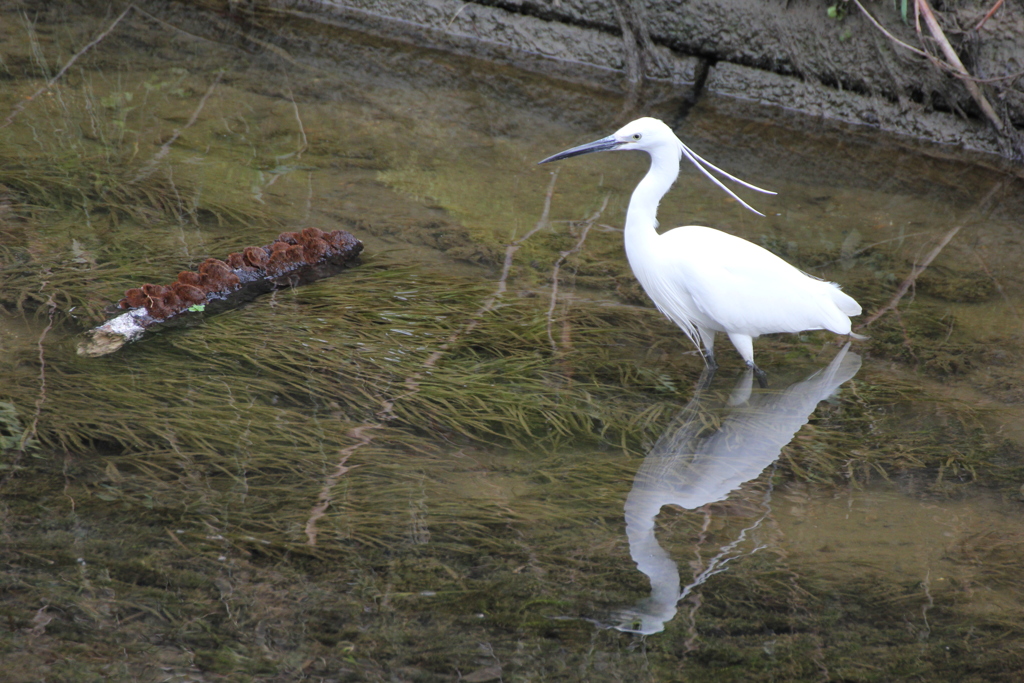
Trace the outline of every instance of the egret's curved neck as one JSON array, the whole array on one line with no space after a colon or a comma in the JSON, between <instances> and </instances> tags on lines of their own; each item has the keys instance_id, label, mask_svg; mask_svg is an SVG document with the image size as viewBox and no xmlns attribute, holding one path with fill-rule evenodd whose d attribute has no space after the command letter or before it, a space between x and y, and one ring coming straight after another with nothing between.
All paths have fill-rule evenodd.
<instances>
[{"instance_id":1,"label":"egret's curved neck","mask_svg":"<svg viewBox=\"0 0 1024 683\"><path fill-rule=\"evenodd\" d=\"M650 244L657 235L657 211L660 201L678 177L680 153L679 149L666 146L650 151L651 165L649 171L634 190L628 207L624 231L627 255Z\"/></svg>"}]
</instances>

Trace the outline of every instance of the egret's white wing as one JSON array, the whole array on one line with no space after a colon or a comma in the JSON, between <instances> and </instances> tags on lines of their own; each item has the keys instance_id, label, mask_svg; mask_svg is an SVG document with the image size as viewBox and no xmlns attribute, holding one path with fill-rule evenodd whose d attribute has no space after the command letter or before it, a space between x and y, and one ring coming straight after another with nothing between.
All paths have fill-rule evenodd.
<instances>
[{"instance_id":1,"label":"egret's white wing","mask_svg":"<svg viewBox=\"0 0 1024 683\"><path fill-rule=\"evenodd\" d=\"M840 333L849 332L849 319L837 306L831 291L835 285L809 277L774 254L746 240L713 229L696 226L686 226L662 234L659 252L660 268L666 272L678 288L685 288L693 302L697 316L712 320L716 324L710 327L754 336L775 332L793 332L824 328Z\"/></svg>"}]
</instances>

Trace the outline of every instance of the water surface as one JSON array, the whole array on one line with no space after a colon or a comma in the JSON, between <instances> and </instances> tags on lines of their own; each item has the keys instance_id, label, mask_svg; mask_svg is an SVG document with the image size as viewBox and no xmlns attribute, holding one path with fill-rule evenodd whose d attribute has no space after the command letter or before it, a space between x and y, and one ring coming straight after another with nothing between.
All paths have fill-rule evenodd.
<instances>
[{"instance_id":1,"label":"water surface","mask_svg":"<svg viewBox=\"0 0 1024 683\"><path fill-rule=\"evenodd\" d=\"M994 162L726 101L705 100L680 119L681 103L664 99L645 112L669 119L698 154L779 195L747 197L767 218L746 212L688 168L661 207L662 224L699 223L726 229L772 249L810 273L840 282L871 314L889 304L906 278L955 227L960 229L892 309L862 330L872 338L847 350L829 334L761 338L756 351L772 385L757 390L723 339L718 376L700 391L701 361L678 331L655 312L630 276L620 242L625 206L646 162L637 155L595 155L539 168L536 160L615 130L622 106L615 96L351 33L331 59L205 34L131 14L51 86L27 101L114 18L71 8L30 13L6 6L0 26L5 80L0 113L15 113L0 133L0 414L3 559L0 646L10 680L737 680L1016 680L1023 667L1022 347L1021 182ZM171 329L102 358L78 357L75 344L127 287L172 281L180 270L309 225L350 230L367 244L363 264L338 276Z\"/></svg>"}]
</instances>

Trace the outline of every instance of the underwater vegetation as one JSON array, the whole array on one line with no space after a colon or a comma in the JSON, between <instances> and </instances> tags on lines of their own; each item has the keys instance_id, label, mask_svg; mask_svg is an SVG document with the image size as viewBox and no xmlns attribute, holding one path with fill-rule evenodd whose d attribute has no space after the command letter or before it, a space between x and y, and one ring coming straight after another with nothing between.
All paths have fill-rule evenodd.
<instances>
[{"instance_id":1,"label":"underwater vegetation","mask_svg":"<svg viewBox=\"0 0 1024 683\"><path fill-rule=\"evenodd\" d=\"M0 654L9 680L661 680L1011 680L1022 667L1020 488L1024 470L1021 443L977 393L1019 402L1019 345L1009 324L1016 280L992 264L1015 253L994 248L979 262L955 239L865 331L863 371L819 407L769 470L727 500L700 511L661 510L655 532L688 581L761 514L766 521L738 560L689 595L664 633L644 639L600 627L598 615L641 599L651 589L630 558L622 507L643 457L691 394L702 369L699 356L646 301L629 274L617 228L631 179L626 173L584 183L532 172L532 163L571 132L469 85L425 93L393 76L381 94L319 70L300 77L273 52L253 54L130 17L0 132L0 635ZM209 310L104 357L80 357L75 347L118 301L162 315L234 283L239 270L271 267L278 275L329 245L327 228L343 228L367 246L360 266L300 287L284 287L215 315ZM934 241L878 234L859 242L828 222L812 240L791 236L781 219L737 226L810 273L838 281L873 314L892 302ZM6 14L3 106L51 81L55 68L112 21L103 7L81 41L74 14L52 32L22 13ZM763 338L758 352L773 382L820 368L838 349L831 334ZM713 390L726 400L740 360L725 353ZM466 67L437 61L434 72L465 74ZM392 47L395 63L425 59ZM679 189L702 212L699 190ZM274 242L285 225L303 225Z\"/></svg>"}]
</instances>

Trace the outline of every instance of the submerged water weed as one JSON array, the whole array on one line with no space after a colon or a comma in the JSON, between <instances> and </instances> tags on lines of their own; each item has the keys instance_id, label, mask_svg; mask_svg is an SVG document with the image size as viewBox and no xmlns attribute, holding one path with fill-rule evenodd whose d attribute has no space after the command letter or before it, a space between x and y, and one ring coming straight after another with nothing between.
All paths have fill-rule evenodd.
<instances>
[{"instance_id":1,"label":"submerged water weed","mask_svg":"<svg viewBox=\"0 0 1024 683\"><path fill-rule=\"evenodd\" d=\"M693 381L700 366L687 360L677 332L653 311L575 298L563 300L554 321L543 297L506 295L495 309L481 313L481 304L493 296L493 285L454 281L381 262L320 285L281 293L239 311L209 320L201 329L173 331L97 365L79 359L68 362L43 412L60 419L40 429L46 444L79 450L106 443L118 449L144 449L170 441L213 459L236 449L240 435L281 421L290 442L307 452L319 452L324 437L341 448L354 425L384 422L393 427L547 451L581 440L609 441L632 453ZM113 265L116 243L83 259L52 258L9 267L2 272L9 310L37 308L52 315L75 309L93 319L103 304L102 291L115 300L126 286L137 284L139 262L131 268ZM827 480L843 474L840 462L869 463L887 473L924 465L934 458L920 452L926 439L905 434L894 451L887 447L896 423L868 413L896 391L889 379L870 386L859 413L850 405L834 430L808 437L816 450L792 461L796 477ZM768 357L806 358L814 347L805 340L782 339L765 345ZM31 406L38 377L31 363L20 365L21 405ZM320 425L303 439L308 409L329 411L335 422L328 438ZM167 258L166 243L150 243L154 273ZM224 428L220 434L199 433L193 426L208 416ZM205 238L205 248L237 249L237 240ZM958 468L973 472L978 458L966 454ZM95 419L95 405L108 406L108 419ZM270 451L279 450L281 441L263 434ZM984 458L990 447L959 449ZM970 443L979 431L971 429L956 437ZM866 433L880 434L874 447L863 440ZM241 406L228 409L224 396ZM890 402L910 402L905 395Z\"/></svg>"},{"instance_id":2,"label":"submerged water weed","mask_svg":"<svg viewBox=\"0 0 1024 683\"><path fill-rule=\"evenodd\" d=\"M89 82L77 88L65 87L58 89L59 97L42 97L34 104L32 133L27 136L21 119L0 131L0 183L16 193L27 213L51 212L58 207L76 210L81 223L98 228L130 219L141 222L164 220L193 222L209 219L236 222L266 219L266 211L248 199L243 192L222 183L207 183L201 170L173 161L167 142L147 158L140 150L140 142L164 135L156 104L140 98L131 110L105 107L98 102ZM113 94L122 102L132 91Z\"/></svg>"},{"instance_id":3,"label":"submerged water weed","mask_svg":"<svg viewBox=\"0 0 1024 683\"><path fill-rule=\"evenodd\" d=\"M524 476L561 489L558 499L604 500L605 480L629 481L628 462L617 449L598 456L583 470L560 454L565 447L616 441L630 448L669 405L630 359L608 352L607 340L633 348L651 344L642 313L591 313L571 322L577 351L563 354L554 370L547 352L544 310L535 299L513 300L480 319L471 334L459 336L492 288L405 269L368 266L315 286L277 294L190 330L173 330L109 358L86 360L71 355L67 339L47 344L46 400L41 405L37 434L48 446L78 454L105 454L78 461L89 499L171 520L182 514L209 521L219 540L189 525L177 539L217 553L222 544L265 555L289 552L336 553L339 544L386 548L401 540L432 543L450 552L475 554L490 544L488 531L515 520L550 519L553 506L546 496L510 507L504 502L523 495ZM40 368L31 363L30 347L8 372L13 381L0 392L27 407L38 398ZM479 444L517 445L526 456L507 460L507 490L479 465ZM332 480L353 444L359 444L351 476ZM458 539L463 532L482 536L471 549ZM418 501L430 501L431 523L426 526ZM241 513L229 522L220 516L227 508ZM455 482L463 497L453 499L447 491ZM428 364L438 349L446 346L444 356ZM495 553L512 551L503 539ZM456 525L447 531L437 516ZM318 496L327 514L316 513ZM622 470L612 478L603 468Z\"/></svg>"},{"instance_id":4,"label":"submerged water weed","mask_svg":"<svg viewBox=\"0 0 1024 683\"><path fill-rule=\"evenodd\" d=\"M163 219L197 221L211 218L218 222L229 221L235 222L265 219L263 212L253 206L243 197L217 196L206 188L202 181L180 172L177 176L163 172L139 180L135 177L142 165L127 159L110 159L107 155L75 156L73 152L55 151L45 154L9 156L0 152L0 182L17 192L27 212L38 213L42 207L65 207L81 210L82 222L103 225L129 219L146 222ZM6 149L10 154L10 146L2 145L0 149Z\"/></svg>"},{"instance_id":5,"label":"submerged water weed","mask_svg":"<svg viewBox=\"0 0 1024 683\"><path fill-rule=\"evenodd\" d=\"M766 544L690 594L664 633L641 640L598 626L599 614L643 600L651 588L630 556L622 508L642 455L690 395L701 363L657 311L622 305L570 286L628 285L620 235L596 222L584 248L564 258L559 300L547 298L553 262L582 238L581 224L552 222L517 253L504 295L480 270L458 275L371 255L368 264L316 285L276 293L193 326L167 330L107 358L76 357L72 336L129 286L168 279L185 266L272 238L277 230L248 225L217 233L210 213L180 213L188 198L142 226L125 212L111 231L81 227L82 206L69 194L55 209L26 208L3 253L0 399L41 447L0 456L5 542L0 650L12 680L193 678L213 674L264 680L304 676L353 680L670 680L757 680L876 679L888 672L928 679L995 678L1019 667L1021 639L1013 571L1020 557L1015 518L998 531L960 515L934 534L940 563L930 575L892 566L912 553L902 547L874 557L839 547L851 537L828 526L802 548L789 543L819 521L816 508L800 518L789 509L824 501L846 516L856 496L884 477L927 510L904 525L906 506L885 508L868 548L882 547L891 526L925 534L943 504L965 498L966 483L1020 482L1019 452L994 446L982 429L983 412L900 376L913 359L891 366L871 362L802 429L775 469L708 511L661 510L657 537L688 582L749 520L774 485L778 503L751 543ZM491 233L458 225L441 210L393 212L396 198L365 178L369 173L303 185L300 200L314 196L359 234L418 239L450 257L499 264L511 227L489 213ZM126 77L92 99L111 121L109 144L131 149L138 116L160 98L192 98L151 144L157 150L185 125L214 80L152 69L159 82ZM268 114L266 134L234 110L196 137L201 121L178 137L179 151L217 149L196 166L223 170L217 158L261 159L261 169L283 165L267 142L289 128ZM305 135L340 167L345 146L373 173L390 162L357 142L371 129L339 101L317 123L332 139L318 138L304 104ZM760 351L778 368L817 368L835 353L830 336L764 338ZM873 262L849 254L852 292L879 307L891 297L905 263ZM393 92L386 108L372 109L373 131L400 127L396 156L410 140ZM522 223L534 225L544 179L517 205ZM489 166L520 148L499 144L486 172L504 184L512 174ZM716 380L731 386L740 363L730 356ZM358 216L372 202L387 204L389 218ZM189 165L171 154L174 186ZM192 42L172 52L179 63L191 60ZM308 92L331 92L331 84L309 82ZM495 184L473 198L483 210ZM483 173L459 173L454 181L475 182ZM221 79L202 112L216 108ZM281 98L289 125L300 114ZM429 107L408 106L420 119L430 119ZM462 133L472 147L486 139Z\"/></svg>"},{"instance_id":6,"label":"submerged water weed","mask_svg":"<svg viewBox=\"0 0 1024 683\"><path fill-rule=\"evenodd\" d=\"M565 491L601 491L600 467L579 469L559 455L569 449L613 447L608 465L624 468L684 399L699 367L689 358L657 351L663 341L658 319L643 309L579 305L564 321L573 346L553 355L547 343L545 307L535 298L513 299L481 316L478 310L492 288L415 270L367 265L322 283L274 295L190 329L173 329L104 359L75 357L70 339L47 342L46 398L40 405L36 438L46 447L77 453L104 452L105 472L93 492L102 499L155 509L198 511L242 504L248 511L235 527L219 532L246 546L265 541L275 548L302 546L316 536L374 544L387 542L367 529L387 527L410 511L387 512L393 500L415 500L424 468L472 481L467 463L450 454L488 444L561 464L535 470L538 483L560 481ZM793 478L824 482L840 481L864 469L892 476L913 468L955 468L971 477L990 452L963 407L931 405L918 393L913 416L902 409L913 389L874 377L856 381L856 390L805 428L785 452L783 462ZM12 359L0 397L30 414L39 396L40 370L31 347ZM459 501L457 506L478 506L482 520L530 517L522 503L511 514L489 488L486 496ZM332 470L373 462L374 468L358 474L372 491L394 491L370 502L350 489L352 476L332 480ZM311 527L310 505L317 495L327 495L331 513ZM938 426L959 458L931 448ZM933 419L939 410L954 419L944 427ZM443 507L444 494L427 496ZM185 500L180 487L191 480ZM594 486L580 480L597 476Z\"/></svg>"},{"instance_id":7,"label":"submerged water weed","mask_svg":"<svg viewBox=\"0 0 1024 683\"><path fill-rule=\"evenodd\" d=\"M622 506L636 462L591 450L538 456L464 448L415 451L406 434L382 431L379 442L360 456L361 464L337 491L322 542L315 548L279 539L302 535L302 516L312 500L293 467L261 468L241 459L231 474L178 451L32 462L32 476L18 478L8 504L21 516L48 510L47 534L17 535L9 545L19 577L3 606L15 627L1 635L12 654L9 666L38 667L59 639L70 639L96 656L63 659L68 672L82 672L116 654L136 675L152 669L151 652L137 643L160 637L163 667L199 666L210 671L279 672L301 666L366 679L397 670L427 678L447 675L453 665L472 672L499 658L506 675L547 678L563 674L583 680L625 680L629 669L649 672L656 678L683 669L689 677L744 680L811 680L825 668L855 679L872 673L861 653L920 672L1000 671L1019 659L1020 630L995 613L974 615L964 590L980 590L994 575L985 567L928 586L867 558L851 563L818 546L802 551L784 548L786 532L796 533L781 511L763 528L758 542L770 544L692 593L667 631L645 641L643 657L636 658L627 635L596 628L590 616L635 601L650 590L630 559L622 529ZM684 580L749 521L741 505L763 499L763 482L709 514L665 510L659 518L658 539L680 562ZM951 546L955 561L968 569L982 557L995 557L1004 582L1015 554L1012 537L983 537L968 531ZM797 492L779 491L780 505Z\"/></svg>"},{"instance_id":8,"label":"submerged water weed","mask_svg":"<svg viewBox=\"0 0 1024 683\"><path fill-rule=\"evenodd\" d=\"M220 223L267 219L265 207L249 198L249 188L224 182L223 174L214 182L209 182L210 173L181 150L194 140L195 126L223 74L193 76L187 68L177 66L143 74L124 68L105 70L108 53L122 39L116 31L89 45L101 44L100 50L81 50L57 72L50 66L51 52L64 49L52 33L39 34L27 14L22 14L18 39L10 41L10 59L4 67L21 88L9 88L10 97L0 99L10 112L0 127L0 187L16 196L24 213L51 219L55 210L72 210L78 223L76 234L80 240L86 231L109 229L123 221L189 223L210 220ZM179 121L183 102L194 108L190 117Z\"/></svg>"},{"instance_id":9,"label":"submerged water weed","mask_svg":"<svg viewBox=\"0 0 1024 683\"><path fill-rule=\"evenodd\" d=\"M1018 475L1019 467L1008 460L1000 464L996 462L1001 443L989 435L983 423L984 411L959 399L928 395L918 383L905 379L881 376L868 371L852 381L842 400L821 404L809 422L783 451L783 466L795 479L825 483L845 479L851 481L869 481L876 477L891 479L913 472L928 471L934 494L953 495L959 486L981 480L1001 487Z\"/></svg>"},{"instance_id":10,"label":"submerged water weed","mask_svg":"<svg viewBox=\"0 0 1024 683\"><path fill-rule=\"evenodd\" d=\"M192 413L200 409L223 410L225 393L245 392L240 402L273 412L276 405L338 409L351 422L391 420L478 437L489 434L509 443L526 438L532 446L606 431L609 436L636 432L635 415L645 411L602 404L601 397L633 391L641 406L660 399L648 393L651 387L630 358L614 358L609 342L639 347L637 335L651 334L644 325L627 320L648 314L621 309L569 318L575 345L553 368L548 356L543 302L533 299L512 299L480 320L473 331L449 346L439 361L427 360L468 322L489 287L465 283L453 287L426 273L365 267L323 284L281 293L236 312L209 320L201 329L174 331L130 348L118 357L104 362L102 375L88 362L70 361L63 370L74 378L55 395L73 403L52 408L65 425L51 445L81 446L94 438L136 442L118 428L72 427L77 413L88 414L97 401L120 420L144 426L147 412L155 417L172 397L184 400Z\"/></svg>"},{"instance_id":11,"label":"submerged water weed","mask_svg":"<svg viewBox=\"0 0 1024 683\"><path fill-rule=\"evenodd\" d=\"M13 403L0 402L0 451L15 449L27 450L35 447L35 440L25 437L25 426L20 419L17 408Z\"/></svg>"}]
</instances>

